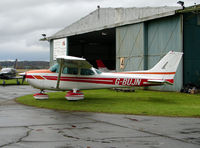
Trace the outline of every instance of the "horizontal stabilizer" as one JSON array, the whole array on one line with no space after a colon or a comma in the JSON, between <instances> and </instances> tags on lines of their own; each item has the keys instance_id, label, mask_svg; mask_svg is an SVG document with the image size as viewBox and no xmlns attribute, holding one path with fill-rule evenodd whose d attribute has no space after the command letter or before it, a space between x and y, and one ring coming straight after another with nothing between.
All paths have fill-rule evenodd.
<instances>
[{"instance_id":1,"label":"horizontal stabilizer","mask_svg":"<svg viewBox=\"0 0 200 148\"><path fill-rule=\"evenodd\" d=\"M157 80L159 79L155 80L157 79L151 79L153 80L148 80L148 83L153 84L166 84L164 83L171 84L171 86L174 82L174 80L173 79L165 80Z\"/></svg>"}]
</instances>

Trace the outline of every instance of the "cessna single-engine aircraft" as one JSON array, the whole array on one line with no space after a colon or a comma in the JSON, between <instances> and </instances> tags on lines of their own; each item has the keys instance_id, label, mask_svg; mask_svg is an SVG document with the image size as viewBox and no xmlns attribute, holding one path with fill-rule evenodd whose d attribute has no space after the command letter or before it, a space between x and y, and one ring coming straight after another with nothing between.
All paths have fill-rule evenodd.
<instances>
[{"instance_id":1,"label":"cessna single-engine aircraft","mask_svg":"<svg viewBox=\"0 0 200 148\"><path fill-rule=\"evenodd\" d=\"M3 68L0 72L0 79L4 80L3 81L3 85L5 85L5 80L16 79L17 80L17 84L19 84L19 83L18 79L22 79L24 77L19 76L15 76L17 75L17 73L16 69L12 68Z\"/></svg>"},{"instance_id":2,"label":"cessna single-engine aircraft","mask_svg":"<svg viewBox=\"0 0 200 148\"><path fill-rule=\"evenodd\" d=\"M70 90L66 95L66 99L71 100L79 100L84 98L84 94L79 90L84 89L92 89L107 88L122 87L145 86L151 86L167 84L174 84L174 78L176 71L181 59L183 53L179 52L169 51L152 69L144 71L132 71L124 72L104 73L92 67L92 65L83 58L74 57L70 56L61 56L57 57L57 63L48 70L34 70L26 72L25 76L28 83L34 87L40 89L41 92L33 95L37 99L47 99L48 95L43 92L43 90L50 90L63 91Z\"/></svg>"},{"instance_id":3,"label":"cessna single-engine aircraft","mask_svg":"<svg viewBox=\"0 0 200 148\"><path fill-rule=\"evenodd\" d=\"M14 68L2 68L0 72L0 79L4 80L3 81L3 85L5 85L5 80L16 79L17 80L17 84L19 84L18 78L19 79L23 79L23 77L21 76L17 76L17 70L15 69L17 65L17 58L14 64ZM23 84L23 81L22 82Z\"/></svg>"}]
</instances>

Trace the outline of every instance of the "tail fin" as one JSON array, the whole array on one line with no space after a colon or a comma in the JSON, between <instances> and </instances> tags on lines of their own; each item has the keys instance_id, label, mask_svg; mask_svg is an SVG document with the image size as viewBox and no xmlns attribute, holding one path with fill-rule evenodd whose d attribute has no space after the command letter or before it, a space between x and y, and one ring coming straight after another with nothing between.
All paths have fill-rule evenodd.
<instances>
[{"instance_id":1,"label":"tail fin","mask_svg":"<svg viewBox=\"0 0 200 148\"><path fill-rule=\"evenodd\" d=\"M103 62L101 61L103 60L96 60L96 61L98 68L105 68L105 66Z\"/></svg>"},{"instance_id":2,"label":"tail fin","mask_svg":"<svg viewBox=\"0 0 200 148\"><path fill-rule=\"evenodd\" d=\"M180 62L181 58L183 54L182 52L178 52L170 51L151 69L148 71L155 72L176 72L177 69Z\"/></svg>"},{"instance_id":3,"label":"tail fin","mask_svg":"<svg viewBox=\"0 0 200 148\"><path fill-rule=\"evenodd\" d=\"M104 72L109 72L110 70L106 67L102 61L103 60L96 60L97 65L99 70L100 70Z\"/></svg>"},{"instance_id":4,"label":"tail fin","mask_svg":"<svg viewBox=\"0 0 200 148\"><path fill-rule=\"evenodd\" d=\"M157 74L156 78L160 78L158 80L152 79L147 80L152 83L164 83L173 84L174 82L174 77L176 73L178 66L181 60L183 53L181 52L176 52L172 51L168 52L152 69L148 70L148 72L151 72Z\"/></svg>"},{"instance_id":5,"label":"tail fin","mask_svg":"<svg viewBox=\"0 0 200 148\"><path fill-rule=\"evenodd\" d=\"M14 69L18 69L17 68L18 59L16 59L14 63Z\"/></svg>"}]
</instances>

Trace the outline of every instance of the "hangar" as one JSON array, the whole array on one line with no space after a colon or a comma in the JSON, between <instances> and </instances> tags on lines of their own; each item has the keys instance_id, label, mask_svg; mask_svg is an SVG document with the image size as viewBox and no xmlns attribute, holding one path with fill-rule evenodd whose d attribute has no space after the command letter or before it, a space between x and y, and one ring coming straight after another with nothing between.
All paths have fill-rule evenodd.
<instances>
[{"instance_id":1,"label":"hangar","mask_svg":"<svg viewBox=\"0 0 200 148\"><path fill-rule=\"evenodd\" d=\"M175 82L173 86L150 87L150 89L173 91L180 91L183 86L190 84L197 86L200 84L200 59L198 56L200 53L199 49L200 45L199 34L200 36L200 5L196 5L189 7L183 9L179 7L153 7L135 8L137 7L129 8L99 8L84 17L47 38L50 43L50 63L53 64L56 56L59 55L68 55L86 58L92 65L96 66L96 60L100 58L109 69L116 69L116 71L128 71L149 69L155 65L169 50L178 51L184 51L184 57L180 65L176 75Z\"/></svg>"}]
</instances>

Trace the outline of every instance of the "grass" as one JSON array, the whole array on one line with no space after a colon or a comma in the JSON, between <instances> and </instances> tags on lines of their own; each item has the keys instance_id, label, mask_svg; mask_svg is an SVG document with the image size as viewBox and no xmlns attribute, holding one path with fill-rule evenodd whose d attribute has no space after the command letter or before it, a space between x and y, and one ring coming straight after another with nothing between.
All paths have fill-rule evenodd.
<instances>
[{"instance_id":1,"label":"grass","mask_svg":"<svg viewBox=\"0 0 200 148\"><path fill-rule=\"evenodd\" d=\"M131 114L143 115L164 116L175 116L200 117L200 95L195 95L172 92L147 91L143 90L137 90L133 93L120 92L116 92L112 90L104 89L100 90L87 90L83 91L85 95L85 99L78 101L68 101L64 98L66 93L67 92L57 92L49 93L49 100L35 100L32 95L28 95L21 97L17 98L16 101L23 104L44 108L60 110L75 111L98 112L108 113Z\"/></svg>"},{"instance_id":2,"label":"grass","mask_svg":"<svg viewBox=\"0 0 200 148\"><path fill-rule=\"evenodd\" d=\"M5 85L17 85L17 81L16 79L12 79L8 80L5 80ZM3 81L4 80L0 79L0 86L3 85ZM22 79L17 80L19 81L21 86L22 83ZM27 85L28 84L25 80L23 84L23 85Z\"/></svg>"}]
</instances>

